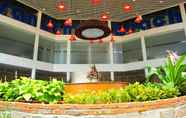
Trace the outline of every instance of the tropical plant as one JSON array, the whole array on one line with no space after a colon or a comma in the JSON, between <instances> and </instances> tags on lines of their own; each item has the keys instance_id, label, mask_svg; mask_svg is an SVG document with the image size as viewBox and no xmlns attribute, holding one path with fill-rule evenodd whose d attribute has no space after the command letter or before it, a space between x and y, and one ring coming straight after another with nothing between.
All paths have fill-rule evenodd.
<instances>
[{"instance_id":1,"label":"tropical plant","mask_svg":"<svg viewBox=\"0 0 186 118\"><path fill-rule=\"evenodd\" d=\"M179 57L174 52L170 51L168 51L168 54L166 64L162 66L157 68L153 68L149 66L148 68L147 83L151 81L153 75L156 75L159 79L161 83L167 87L176 87L183 93L186 89L186 76L182 74L186 69L186 64L184 64L184 63L186 56L186 55L183 55Z\"/></svg>"},{"instance_id":2,"label":"tropical plant","mask_svg":"<svg viewBox=\"0 0 186 118\"><path fill-rule=\"evenodd\" d=\"M7 82L3 83L0 83L0 97L2 100L9 101L18 101L35 102L54 103L56 103L62 100L63 98L64 88L64 84L62 81L58 81L54 79L52 81L46 82L48 81L37 80L33 80L29 78L25 77L20 77L22 78L18 79L12 81L8 83Z\"/></svg>"}]
</instances>

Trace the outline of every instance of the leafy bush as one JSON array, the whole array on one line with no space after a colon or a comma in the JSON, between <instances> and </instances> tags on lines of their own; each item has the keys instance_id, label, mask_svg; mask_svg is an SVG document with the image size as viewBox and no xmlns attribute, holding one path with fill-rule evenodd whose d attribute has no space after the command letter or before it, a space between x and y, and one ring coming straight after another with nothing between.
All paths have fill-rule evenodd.
<instances>
[{"instance_id":1,"label":"leafy bush","mask_svg":"<svg viewBox=\"0 0 186 118\"><path fill-rule=\"evenodd\" d=\"M184 61L186 57L186 55L184 55L179 58L178 57L174 52L170 51L168 51L168 55L169 54L167 58L167 61L165 65L158 68L156 68L148 67L148 71L147 82L151 81L153 75L156 75L159 79L161 83L165 86L168 86L173 88L177 87L182 93L186 91L186 76L182 74L186 69L186 64L184 64Z\"/></svg>"},{"instance_id":2,"label":"leafy bush","mask_svg":"<svg viewBox=\"0 0 186 118\"><path fill-rule=\"evenodd\" d=\"M62 100L63 99L64 87L64 83L60 81L58 81L54 79L53 80L49 82L40 80L33 80L29 78L23 77L19 78L21 79L17 79L12 81L8 83L6 82L4 83L0 83L0 97L2 100L9 101L17 101L36 102L53 103L57 103L57 102Z\"/></svg>"},{"instance_id":3,"label":"leafy bush","mask_svg":"<svg viewBox=\"0 0 186 118\"><path fill-rule=\"evenodd\" d=\"M177 88L162 86L164 87L153 85L154 84L149 85L145 85L137 83L133 84L131 84L127 87L122 89L113 89L105 91L101 91L97 92L93 91L86 91L79 94L71 95L73 94L65 94L64 98L64 102L66 103L77 104L77 103L82 104L86 104L105 103L119 103L123 102L142 101L148 101L162 99L175 97L179 95L180 94Z\"/></svg>"}]
</instances>

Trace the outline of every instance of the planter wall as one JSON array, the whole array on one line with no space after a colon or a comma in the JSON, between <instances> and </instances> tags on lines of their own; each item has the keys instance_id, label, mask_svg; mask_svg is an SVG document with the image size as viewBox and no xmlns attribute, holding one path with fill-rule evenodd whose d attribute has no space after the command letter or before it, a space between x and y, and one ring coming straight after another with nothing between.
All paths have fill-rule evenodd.
<instances>
[{"instance_id":1,"label":"planter wall","mask_svg":"<svg viewBox=\"0 0 186 118\"><path fill-rule=\"evenodd\" d=\"M161 100L146 102L134 102L126 103L104 104L87 105L73 104L57 104L53 105L45 104L35 104L16 102L5 102L1 101L0 104L0 108L1 112L0 115L5 115L9 116L11 118L75 118L107 118L185 118L186 116L186 96L175 98ZM0 116L0 118L9 118L7 117L2 117Z\"/></svg>"}]
</instances>

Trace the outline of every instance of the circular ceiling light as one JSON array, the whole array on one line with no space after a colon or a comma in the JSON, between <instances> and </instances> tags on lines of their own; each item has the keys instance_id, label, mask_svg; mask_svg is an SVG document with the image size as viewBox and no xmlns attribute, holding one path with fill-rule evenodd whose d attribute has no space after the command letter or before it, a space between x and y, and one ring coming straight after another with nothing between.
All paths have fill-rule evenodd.
<instances>
[{"instance_id":1,"label":"circular ceiling light","mask_svg":"<svg viewBox=\"0 0 186 118\"><path fill-rule=\"evenodd\" d=\"M80 39L89 40L97 40L101 39L110 35L111 31L109 27L108 26L107 22L105 22L97 20L86 20L88 21L84 21L80 24L79 28L77 28L75 32L76 36L80 38Z\"/></svg>"},{"instance_id":2,"label":"circular ceiling light","mask_svg":"<svg viewBox=\"0 0 186 118\"><path fill-rule=\"evenodd\" d=\"M90 29L86 29L81 32L81 35L85 36L83 37L93 38L97 38L103 35L104 35L104 31L98 28L88 28Z\"/></svg>"}]
</instances>

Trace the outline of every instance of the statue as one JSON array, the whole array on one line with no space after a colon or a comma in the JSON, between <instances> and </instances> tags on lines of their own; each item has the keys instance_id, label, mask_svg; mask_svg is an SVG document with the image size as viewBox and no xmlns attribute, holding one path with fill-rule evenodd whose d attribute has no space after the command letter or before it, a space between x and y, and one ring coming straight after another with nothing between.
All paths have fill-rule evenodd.
<instances>
[{"instance_id":1,"label":"statue","mask_svg":"<svg viewBox=\"0 0 186 118\"><path fill-rule=\"evenodd\" d=\"M94 80L98 80L99 78L99 74L96 68L95 64L91 66L91 68L90 73L89 71L87 77L90 81Z\"/></svg>"}]
</instances>

